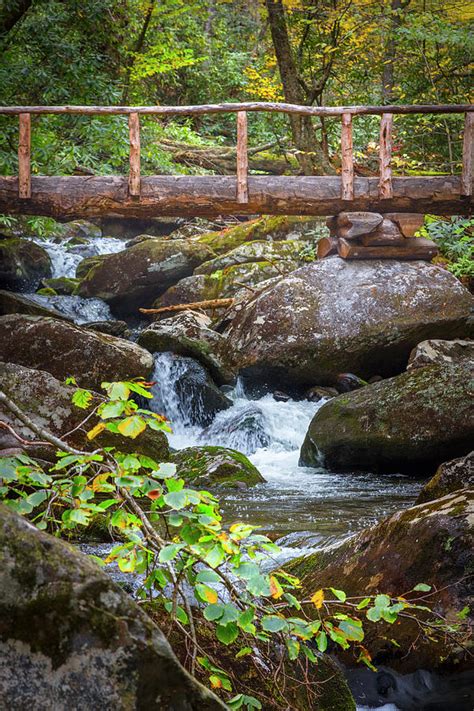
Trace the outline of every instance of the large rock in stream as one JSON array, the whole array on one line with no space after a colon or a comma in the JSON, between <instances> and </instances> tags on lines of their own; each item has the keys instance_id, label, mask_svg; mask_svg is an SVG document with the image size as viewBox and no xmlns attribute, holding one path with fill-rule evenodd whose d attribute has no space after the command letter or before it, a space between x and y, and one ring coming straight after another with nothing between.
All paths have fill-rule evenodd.
<instances>
[{"instance_id":1,"label":"large rock in stream","mask_svg":"<svg viewBox=\"0 0 474 711\"><path fill-rule=\"evenodd\" d=\"M20 291L34 291L38 286L43 278L47 278L52 276L51 260L47 252L41 246L30 240L18 238L11 238L7 239L0 239L0 287Z\"/></svg>"},{"instance_id":2,"label":"large rock in stream","mask_svg":"<svg viewBox=\"0 0 474 711\"><path fill-rule=\"evenodd\" d=\"M98 297L109 303L117 313L136 313L139 307L148 307L161 294L181 279L191 275L195 267L203 262L213 258L214 254L209 247L196 241L178 240L148 239L118 253L106 255L91 268L83 278L78 290L79 295L87 297Z\"/></svg>"},{"instance_id":3,"label":"large rock in stream","mask_svg":"<svg viewBox=\"0 0 474 711\"><path fill-rule=\"evenodd\" d=\"M405 366L411 349L426 338L453 338L465 336L474 299L454 276L439 267L423 262L404 263L393 260L352 262L335 257L308 265L257 289L255 293L240 299L226 316L232 320L225 333L228 340L228 352L234 366L253 378L293 385L332 384L339 372L352 372L366 379L375 375L389 376L400 372Z\"/></svg>"},{"instance_id":4,"label":"large rock in stream","mask_svg":"<svg viewBox=\"0 0 474 711\"><path fill-rule=\"evenodd\" d=\"M46 430L60 438L69 433L65 439L69 445L82 449L94 449L98 447L115 446L121 451L137 452L151 457L158 461L168 461L170 455L167 437L164 432L146 429L134 440L106 431L102 432L92 441L86 440L86 432L97 424L98 419L93 417L81 426L88 412L73 405L71 398L75 389L61 382L48 372L25 367L14 363L0 363L0 387L11 401L27 414L33 424ZM0 408L0 418L10 424L23 440L36 441L42 438L33 431L3 404ZM55 460L55 447L41 445L27 446L26 451L29 455L51 461ZM18 440L5 429L0 429L0 450L21 447Z\"/></svg>"},{"instance_id":5,"label":"large rock in stream","mask_svg":"<svg viewBox=\"0 0 474 711\"><path fill-rule=\"evenodd\" d=\"M227 707L185 671L178 661L162 632L129 596L118 587L99 566L70 546L43 532L1 504L0 512L0 707L6 709L45 711L73 708L77 711L146 709L152 711L209 711Z\"/></svg>"},{"instance_id":6,"label":"large rock in stream","mask_svg":"<svg viewBox=\"0 0 474 711\"><path fill-rule=\"evenodd\" d=\"M174 455L173 461L177 466L177 474L196 487L211 487L216 486L228 488L244 488L264 482L265 480L257 469L246 456L235 450L218 446L198 446L183 449Z\"/></svg>"},{"instance_id":7,"label":"large rock in stream","mask_svg":"<svg viewBox=\"0 0 474 711\"><path fill-rule=\"evenodd\" d=\"M474 451L471 452L465 456L444 463L439 466L433 478L429 480L420 493L417 499L417 503L424 503L444 496L464 488L474 488Z\"/></svg>"},{"instance_id":8,"label":"large rock in stream","mask_svg":"<svg viewBox=\"0 0 474 711\"><path fill-rule=\"evenodd\" d=\"M354 536L337 548L332 548L297 559L287 567L302 579L301 598L309 598L317 589L331 587L344 590L348 596L362 596L383 593L396 597L402 595L410 599L421 596L421 592L408 594L416 585L423 583L431 586L434 593L428 598L430 606L451 623L458 621L458 614L466 607L473 608L472 572L474 564L474 490L463 489L445 497L398 512ZM467 652L447 638L442 642L430 639L418 629L417 623L401 616L396 624L363 622L366 635L363 645L371 652L374 665L384 664L403 672L410 672L418 669L441 670L473 669ZM349 657L345 659L352 667L355 661ZM307 610L311 615L317 611L313 607Z\"/></svg>"},{"instance_id":9,"label":"large rock in stream","mask_svg":"<svg viewBox=\"0 0 474 711\"><path fill-rule=\"evenodd\" d=\"M125 380L137 377L148 377L153 367L153 359L149 352L130 341L90 330L59 319L16 314L0 317L0 361L16 363L32 368L46 370L59 379L64 379L69 376L75 376L79 385L100 391L101 381Z\"/></svg>"},{"instance_id":10,"label":"large rock in stream","mask_svg":"<svg viewBox=\"0 0 474 711\"><path fill-rule=\"evenodd\" d=\"M468 454L474 440L474 418L472 380L474 363L466 357L456 362L429 365L411 370L393 378L372 384L332 399L321 407L313 418L301 450L300 463L304 466L320 465L322 457L327 468L339 471L359 471L402 472L412 476L432 475L439 464L451 458Z\"/></svg>"}]
</instances>

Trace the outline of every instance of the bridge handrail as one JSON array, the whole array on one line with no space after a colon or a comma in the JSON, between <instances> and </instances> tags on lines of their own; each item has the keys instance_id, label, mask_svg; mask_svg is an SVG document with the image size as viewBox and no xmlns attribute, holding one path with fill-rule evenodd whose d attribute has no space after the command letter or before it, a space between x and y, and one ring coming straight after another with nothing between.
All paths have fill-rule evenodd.
<instances>
[{"instance_id":1,"label":"bridge handrail","mask_svg":"<svg viewBox=\"0 0 474 711\"><path fill-rule=\"evenodd\" d=\"M341 199L350 203L354 198L354 164L352 130L352 117L362 115L381 115L379 150L379 199L389 199L393 197L391 162L393 118L394 114L444 114L465 113L463 140L463 158L461 180L461 196L468 197L472 196L474 127L474 104L355 106L334 107L306 106L283 103L259 102L244 102L185 106L0 106L0 115L19 115L18 190L20 199L31 199L31 114L128 115L130 152L129 189L130 198L140 199L140 115L191 115L229 113L237 113L237 203L248 203L247 113L259 111L312 116L341 116Z\"/></svg>"}]
</instances>

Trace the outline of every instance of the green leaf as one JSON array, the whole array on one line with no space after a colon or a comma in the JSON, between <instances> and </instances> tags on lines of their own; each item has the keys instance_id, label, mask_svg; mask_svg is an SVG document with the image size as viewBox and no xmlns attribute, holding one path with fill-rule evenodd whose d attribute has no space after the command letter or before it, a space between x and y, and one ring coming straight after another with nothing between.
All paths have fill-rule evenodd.
<instances>
[{"instance_id":1,"label":"green leaf","mask_svg":"<svg viewBox=\"0 0 474 711\"><path fill-rule=\"evenodd\" d=\"M382 614L381 608L373 607L368 610L367 609L366 618L373 622L377 622L381 620Z\"/></svg>"},{"instance_id":2,"label":"green leaf","mask_svg":"<svg viewBox=\"0 0 474 711\"><path fill-rule=\"evenodd\" d=\"M72 397L72 401L75 406L82 409L87 409L92 401L93 397L92 393L88 390L83 389L79 387L74 393Z\"/></svg>"},{"instance_id":3,"label":"green leaf","mask_svg":"<svg viewBox=\"0 0 474 711\"><path fill-rule=\"evenodd\" d=\"M126 401L122 400L117 400L108 402L100 406L99 410L99 414L102 419L118 418L122 415L126 407Z\"/></svg>"},{"instance_id":4,"label":"green leaf","mask_svg":"<svg viewBox=\"0 0 474 711\"><path fill-rule=\"evenodd\" d=\"M331 587L332 588L329 588L334 595L338 599L342 602L345 602L347 597L345 592L341 590L335 589Z\"/></svg>"},{"instance_id":5,"label":"green leaf","mask_svg":"<svg viewBox=\"0 0 474 711\"><path fill-rule=\"evenodd\" d=\"M103 382L101 384L101 388L106 390L108 397L112 400L127 400L130 394L130 390L127 383L121 382L117 382L111 383Z\"/></svg>"},{"instance_id":6,"label":"green leaf","mask_svg":"<svg viewBox=\"0 0 474 711\"><path fill-rule=\"evenodd\" d=\"M247 656L253 652L252 648L248 647L244 647L234 656L237 658L241 658L245 656Z\"/></svg>"},{"instance_id":7,"label":"green leaf","mask_svg":"<svg viewBox=\"0 0 474 711\"><path fill-rule=\"evenodd\" d=\"M126 382L130 390L146 398L151 399L153 398L153 394L150 392L149 388L145 387L141 383L137 382Z\"/></svg>"},{"instance_id":8,"label":"green leaf","mask_svg":"<svg viewBox=\"0 0 474 711\"><path fill-rule=\"evenodd\" d=\"M185 507L187 502L187 496L185 491L173 491L163 496L164 500L167 505L171 508L177 510L181 509Z\"/></svg>"},{"instance_id":9,"label":"green leaf","mask_svg":"<svg viewBox=\"0 0 474 711\"><path fill-rule=\"evenodd\" d=\"M70 511L69 520L79 524L86 525L89 523L90 513L85 511L81 509L75 509Z\"/></svg>"},{"instance_id":10,"label":"green leaf","mask_svg":"<svg viewBox=\"0 0 474 711\"><path fill-rule=\"evenodd\" d=\"M237 638L239 634L239 629L235 623L236 622L231 622L226 625L217 625L216 630L216 635L219 641L226 645L232 644Z\"/></svg>"},{"instance_id":11,"label":"green leaf","mask_svg":"<svg viewBox=\"0 0 474 711\"><path fill-rule=\"evenodd\" d=\"M126 418L117 424L118 431L124 436L134 439L142 432L146 429L146 424L145 420L141 417L137 415L133 415Z\"/></svg>"},{"instance_id":12,"label":"green leaf","mask_svg":"<svg viewBox=\"0 0 474 711\"><path fill-rule=\"evenodd\" d=\"M300 643L296 640L290 638L286 640L286 645L288 652L289 659L293 661L298 657L300 649Z\"/></svg>"},{"instance_id":13,"label":"green leaf","mask_svg":"<svg viewBox=\"0 0 474 711\"><path fill-rule=\"evenodd\" d=\"M214 621L219 619L223 616L224 612L224 605L220 604L209 604L204 610L204 617L209 621Z\"/></svg>"},{"instance_id":14,"label":"green leaf","mask_svg":"<svg viewBox=\"0 0 474 711\"><path fill-rule=\"evenodd\" d=\"M196 578L196 582L205 583L221 582L221 578L217 573L212 570L205 569L198 572Z\"/></svg>"},{"instance_id":15,"label":"green leaf","mask_svg":"<svg viewBox=\"0 0 474 711\"><path fill-rule=\"evenodd\" d=\"M42 490L36 492L29 495L26 499L28 503L35 507L39 505L45 501L49 497L49 492L45 491L46 490Z\"/></svg>"},{"instance_id":16,"label":"green leaf","mask_svg":"<svg viewBox=\"0 0 474 711\"><path fill-rule=\"evenodd\" d=\"M358 604L356 609L360 610L365 608L369 604L371 599L370 597L366 597Z\"/></svg>"},{"instance_id":17,"label":"green leaf","mask_svg":"<svg viewBox=\"0 0 474 711\"><path fill-rule=\"evenodd\" d=\"M209 552L205 557L205 562L213 568L217 568L225 559L225 554L220 544L216 544Z\"/></svg>"},{"instance_id":18,"label":"green leaf","mask_svg":"<svg viewBox=\"0 0 474 711\"><path fill-rule=\"evenodd\" d=\"M261 625L263 630L271 632L278 632L287 629L288 625L287 621L283 618L273 615L271 615L262 617Z\"/></svg>"},{"instance_id":19,"label":"green leaf","mask_svg":"<svg viewBox=\"0 0 474 711\"><path fill-rule=\"evenodd\" d=\"M321 653L325 652L327 648L327 637L326 633L322 630L316 635L316 641L318 648Z\"/></svg>"},{"instance_id":20,"label":"green leaf","mask_svg":"<svg viewBox=\"0 0 474 711\"><path fill-rule=\"evenodd\" d=\"M154 472L154 477L165 478L169 478L175 476L176 472L176 465L171 463L166 462L159 465Z\"/></svg>"},{"instance_id":21,"label":"green leaf","mask_svg":"<svg viewBox=\"0 0 474 711\"><path fill-rule=\"evenodd\" d=\"M413 591L420 592L430 592L432 588L430 587L432 586L422 583L418 583L413 589Z\"/></svg>"},{"instance_id":22,"label":"green leaf","mask_svg":"<svg viewBox=\"0 0 474 711\"><path fill-rule=\"evenodd\" d=\"M175 558L179 554L180 550L184 547L184 543L173 543L166 546L160 551L159 556L159 562L167 562Z\"/></svg>"},{"instance_id":23,"label":"green leaf","mask_svg":"<svg viewBox=\"0 0 474 711\"><path fill-rule=\"evenodd\" d=\"M361 622L357 620L345 620L339 623L339 627L344 633L347 639L353 641L357 641L361 642L364 638L364 634Z\"/></svg>"}]
</instances>

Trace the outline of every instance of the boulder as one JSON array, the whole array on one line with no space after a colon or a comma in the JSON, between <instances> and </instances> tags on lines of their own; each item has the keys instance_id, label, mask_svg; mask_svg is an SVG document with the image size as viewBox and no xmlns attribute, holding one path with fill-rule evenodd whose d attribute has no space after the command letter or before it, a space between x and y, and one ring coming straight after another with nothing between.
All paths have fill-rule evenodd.
<instances>
[{"instance_id":1,"label":"boulder","mask_svg":"<svg viewBox=\"0 0 474 711\"><path fill-rule=\"evenodd\" d=\"M228 355L234 368L242 370L249 376L275 384L332 385L338 373L349 371L365 379L375 375L389 376L401 372L413 347L425 338L453 338L466 335L473 298L454 276L439 267L422 262L406 263L391 260L351 262L335 257L302 267L288 275L262 285L253 293L240 300L225 316L231 321L224 334L228 340Z\"/></svg>"},{"instance_id":2,"label":"boulder","mask_svg":"<svg viewBox=\"0 0 474 711\"><path fill-rule=\"evenodd\" d=\"M173 461L177 466L177 474L195 487L202 488L220 486L228 488L244 488L264 482L265 480L255 466L250 462L246 456L235 450L217 446L199 446L183 449L173 456Z\"/></svg>"},{"instance_id":3,"label":"boulder","mask_svg":"<svg viewBox=\"0 0 474 711\"><path fill-rule=\"evenodd\" d=\"M0 290L0 316L11 314L22 314L53 317L59 319L72 320L67 316L59 312L53 307L43 305L32 298L24 295L3 290Z\"/></svg>"},{"instance_id":4,"label":"boulder","mask_svg":"<svg viewBox=\"0 0 474 711\"><path fill-rule=\"evenodd\" d=\"M235 248L224 254L202 264L195 269L194 274L211 274L216 271L225 269L228 267L240 264L258 262L279 262L283 260L295 262L297 266L302 265L303 260L299 257L306 244L303 240L285 240L280 242L256 241L248 242Z\"/></svg>"},{"instance_id":5,"label":"boulder","mask_svg":"<svg viewBox=\"0 0 474 711\"><path fill-rule=\"evenodd\" d=\"M154 308L160 308L166 306L191 303L200 301L215 297L208 295L212 292L209 286L209 277L206 275L191 275L180 280L168 289L152 303ZM154 316L157 321L166 318L170 315L165 313Z\"/></svg>"},{"instance_id":6,"label":"boulder","mask_svg":"<svg viewBox=\"0 0 474 711\"><path fill-rule=\"evenodd\" d=\"M57 278L45 279L42 281L42 285L46 288L54 289L55 293L58 295L72 295L75 291L79 283L78 279L67 277L55 277Z\"/></svg>"},{"instance_id":7,"label":"boulder","mask_svg":"<svg viewBox=\"0 0 474 711\"><path fill-rule=\"evenodd\" d=\"M268 429L264 414L258 404L251 403L239 411L232 410L221 415L201 433L200 440L204 442L212 441L230 447L246 454L251 454L260 448L266 447L270 445L271 440L267 430Z\"/></svg>"},{"instance_id":8,"label":"boulder","mask_svg":"<svg viewBox=\"0 0 474 711\"><path fill-rule=\"evenodd\" d=\"M397 512L376 525L362 531L340 546L311 554L293 561L287 568L302 579L301 598L309 598L317 589L331 587L344 590L348 596L360 596L384 593L394 596L404 595L407 599L418 597L421 593L407 594L419 583L429 584L436 593L429 598L430 605L451 623L458 621L457 615L467 606L472 608L473 597L469 574L474 564L473 528L474 490L464 489L440 499ZM384 664L404 672L410 672L420 668L434 670L448 668L454 664L459 671L470 664L463 649L447 640L442 644L421 634L416 623L401 617L396 625L372 624L366 620L364 626L366 633L364 645L371 653L374 665ZM313 615L316 611L313 605L307 612ZM353 665L353 659L347 658L348 663Z\"/></svg>"},{"instance_id":9,"label":"boulder","mask_svg":"<svg viewBox=\"0 0 474 711\"><path fill-rule=\"evenodd\" d=\"M148 377L153 367L153 360L148 351L129 341L93 331L62 320L37 316L13 314L0 317L0 360L45 370L61 380L69 376L75 376L79 385L99 390L102 381L122 380L137 377Z\"/></svg>"},{"instance_id":10,"label":"boulder","mask_svg":"<svg viewBox=\"0 0 474 711\"><path fill-rule=\"evenodd\" d=\"M431 339L423 341L416 346L410 354L407 369L409 370L434 363L440 364L453 362L463 358L467 358L474 362L474 341L457 339L448 341L448 340Z\"/></svg>"},{"instance_id":11,"label":"boulder","mask_svg":"<svg viewBox=\"0 0 474 711\"><path fill-rule=\"evenodd\" d=\"M273 241L297 239L308 239L313 240L324 228L322 219L308 216L268 216L245 222L218 232L213 232L202 235L198 241L210 247L216 254L221 255L248 242L263 240Z\"/></svg>"},{"instance_id":12,"label":"boulder","mask_svg":"<svg viewBox=\"0 0 474 711\"><path fill-rule=\"evenodd\" d=\"M128 324L124 321L120 320L108 320L106 321L101 321L87 322L87 328L102 333L122 338L128 339L131 334Z\"/></svg>"},{"instance_id":13,"label":"boulder","mask_svg":"<svg viewBox=\"0 0 474 711\"><path fill-rule=\"evenodd\" d=\"M70 445L80 449L94 449L98 447L115 446L122 451L136 451L160 461L168 461L170 456L167 437L164 432L147 429L133 440L105 431L100 434L90 443L86 438L86 432L99 421L94 417L88 420L87 426L79 427L89 412L72 405L71 399L75 388L66 385L46 371L38 370L11 363L0 363L0 387L11 400L28 415L34 424L61 438L68 433L66 440ZM9 423L22 438L31 441L41 439L25 423L20 420L5 406L0 406L0 418ZM27 453L53 462L55 457L55 448L50 446L27 446ZM18 440L6 430L1 429L0 434L0 449L18 446Z\"/></svg>"},{"instance_id":14,"label":"boulder","mask_svg":"<svg viewBox=\"0 0 474 711\"><path fill-rule=\"evenodd\" d=\"M438 468L433 478L424 486L417 499L417 503L422 503L439 498L463 488L474 488L474 450L467 455L442 464Z\"/></svg>"},{"instance_id":15,"label":"boulder","mask_svg":"<svg viewBox=\"0 0 474 711\"><path fill-rule=\"evenodd\" d=\"M472 364L465 358L456 363L430 365L412 370L390 379L368 385L361 389L334 398L320 408L312 420L301 450L300 463L304 466L313 466L323 458L327 468L339 471L355 471L402 472L412 476L432 474L439 464L451 458L469 453L474 439L474 412L472 406Z\"/></svg>"},{"instance_id":16,"label":"boulder","mask_svg":"<svg viewBox=\"0 0 474 711\"><path fill-rule=\"evenodd\" d=\"M18 709L34 708L40 710L73 708L79 711L94 709L167 709L175 711L209 711L227 707L185 671L176 658L162 632L129 596L117 586L97 564L69 545L43 532L1 504L0 527L0 703L3 708Z\"/></svg>"},{"instance_id":17,"label":"boulder","mask_svg":"<svg viewBox=\"0 0 474 711\"><path fill-rule=\"evenodd\" d=\"M84 276L78 289L80 295L88 297L98 297L109 303L116 311L124 313L134 313L140 307L147 307L161 294L181 279L192 274L193 270L201 263L212 258L213 253L207 246L195 241L177 240L151 239L139 243L116 254L106 255Z\"/></svg>"},{"instance_id":18,"label":"boulder","mask_svg":"<svg viewBox=\"0 0 474 711\"><path fill-rule=\"evenodd\" d=\"M210 424L217 413L230 407L232 403L216 385L206 369L197 361L191 358L167 352L158 354L155 359L155 367L153 375L153 379L157 381L154 394L155 398L153 406L157 411L166 415L171 421L179 419L181 424L206 426ZM163 387L161 383L165 378L167 387Z\"/></svg>"},{"instance_id":19,"label":"boulder","mask_svg":"<svg viewBox=\"0 0 474 711\"><path fill-rule=\"evenodd\" d=\"M19 238L9 238L0 241L0 287L20 291L34 291L39 285L42 279L52 276L51 260L47 252L33 241Z\"/></svg>"},{"instance_id":20,"label":"boulder","mask_svg":"<svg viewBox=\"0 0 474 711\"><path fill-rule=\"evenodd\" d=\"M152 353L170 351L177 354L194 358L204 365L210 372L215 381L219 384L229 383L235 380L235 374L226 368L219 354L219 348L223 348L224 338L210 327L211 321L206 315L192 311L186 311L172 317L158 321L142 331L137 342Z\"/></svg>"},{"instance_id":21,"label":"boulder","mask_svg":"<svg viewBox=\"0 0 474 711\"><path fill-rule=\"evenodd\" d=\"M80 261L76 269L76 278L81 279L85 277L93 267L97 266L103 262L103 258L108 255L93 255L95 256L86 257Z\"/></svg>"}]
</instances>

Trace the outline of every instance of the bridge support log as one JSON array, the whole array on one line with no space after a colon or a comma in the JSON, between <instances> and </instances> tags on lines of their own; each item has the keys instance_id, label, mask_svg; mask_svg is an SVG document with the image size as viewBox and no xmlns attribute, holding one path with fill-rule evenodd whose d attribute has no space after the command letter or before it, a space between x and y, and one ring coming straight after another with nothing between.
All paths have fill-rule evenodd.
<instances>
[{"instance_id":1,"label":"bridge support log","mask_svg":"<svg viewBox=\"0 0 474 711\"><path fill-rule=\"evenodd\" d=\"M23 200L18 197L18 179L14 177L0 177L0 213L44 215L66 220L81 218L110 217L145 218L163 216L215 216L228 214L333 215L347 209L347 201L341 200L341 178L337 176L248 176L249 199L245 204L237 201L237 178L228 176L159 176L141 177L140 201L130 196L127 176L73 176L63 177L33 176L31 180L31 199ZM391 198L380 199L378 178L354 177L354 198L350 208L355 211L430 213L443 215L454 214L469 214L471 206L471 198L461 196L461 176L397 177L392 179L393 194Z\"/></svg>"}]
</instances>

